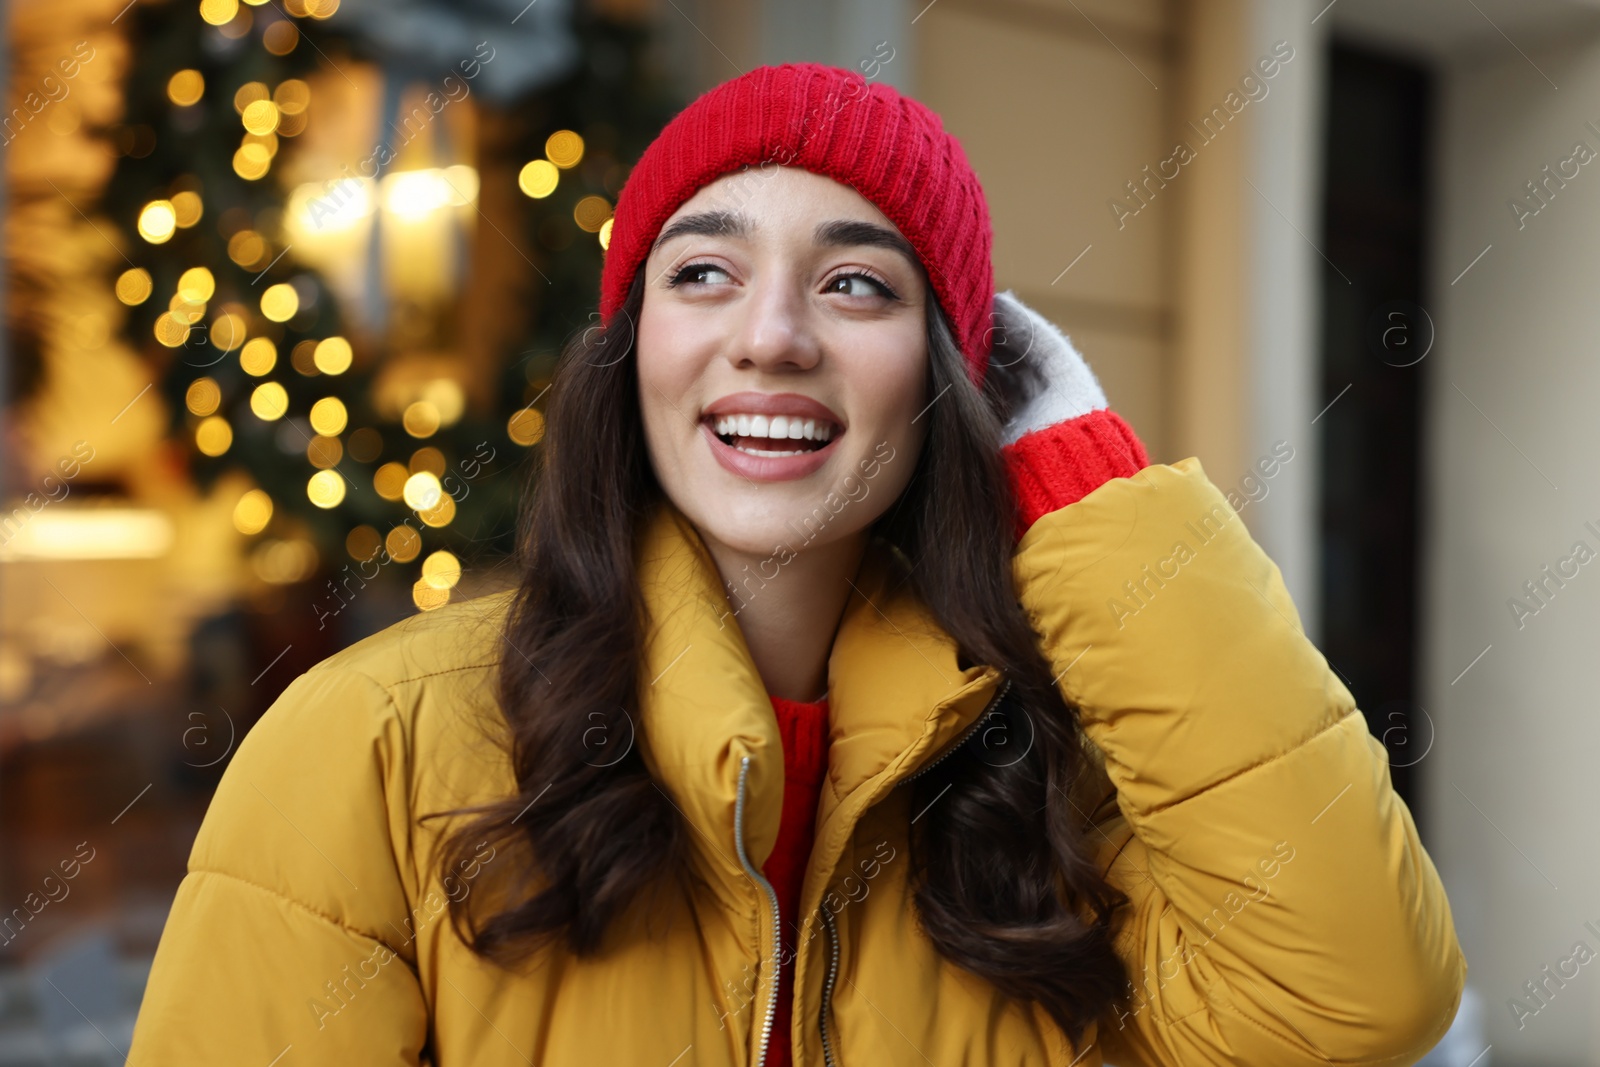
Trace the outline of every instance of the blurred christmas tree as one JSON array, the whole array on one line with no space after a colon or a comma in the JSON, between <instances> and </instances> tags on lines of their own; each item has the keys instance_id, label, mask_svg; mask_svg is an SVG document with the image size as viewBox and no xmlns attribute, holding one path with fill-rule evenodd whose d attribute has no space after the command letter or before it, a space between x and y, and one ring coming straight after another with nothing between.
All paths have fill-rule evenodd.
<instances>
[{"instance_id":1,"label":"blurred christmas tree","mask_svg":"<svg viewBox=\"0 0 1600 1067\"><path fill-rule=\"evenodd\" d=\"M469 5L309 0L240 5L234 0L137 4L126 16L138 59L127 80L125 121L114 131L122 155L105 197L105 212L140 235L115 291L130 308L128 337L151 360L173 416L171 429L202 488L241 468L254 484L233 511L237 530L256 539L255 570L271 582L315 581L327 589L317 617L336 615L347 593L371 581L406 582L418 607L447 602L464 566L486 565L509 552L525 452L543 433L539 406L561 344L590 321L612 206L631 162L683 101L664 88L647 25L548 0L511 36L522 15L494 0ZM472 334L491 351L462 354L465 284L451 309L420 325L403 299L388 299L377 266L367 276L378 284L343 293L298 243L294 223L322 227L321 215L401 213L428 196L473 222L471 263L523 262L523 292L499 330ZM444 90L484 75L453 101L475 94L473 166L389 171L400 153L373 151L371 170L317 175L322 193L296 202L280 172L294 142L320 119L318 77L357 84L346 70L377 70L367 94L395 132L401 86L429 81ZM443 350L443 370L397 398L384 377L409 346ZM481 177L486 200L500 204L511 226L496 225L477 200Z\"/></svg>"}]
</instances>

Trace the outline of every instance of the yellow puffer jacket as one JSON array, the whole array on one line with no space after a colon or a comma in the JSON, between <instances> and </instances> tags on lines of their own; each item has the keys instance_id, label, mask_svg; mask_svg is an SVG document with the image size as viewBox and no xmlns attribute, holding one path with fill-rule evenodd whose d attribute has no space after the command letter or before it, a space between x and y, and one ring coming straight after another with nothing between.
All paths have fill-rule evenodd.
<instances>
[{"instance_id":1,"label":"yellow puffer jacket","mask_svg":"<svg viewBox=\"0 0 1600 1067\"><path fill-rule=\"evenodd\" d=\"M777 925L773 900L758 873L778 835L784 767L773 711L702 542L678 510L663 506L640 545L641 579L652 617L636 735L649 768L695 828L693 861L711 889L702 899L674 898L653 930L614 928L599 959L549 952L519 974L479 962L451 932L444 903L496 861L489 847L444 885L424 861L441 821L418 825L417 815L510 793L509 765L492 739L498 717L491 687L508 593L466 601L406 620L333 656L294 681L239 746L205 819L156 955L128 1063L139 1065L542 1067L762 1064L773 1041L791 1041L796 1064L871 1067L886 1065L1393 1065L1413 1063L1446 1032L1466 973L1443 888L1355 701L1305 634L1279 573L1193 458L1115 480L1034 524L1014 557L1019 594L1105 769L1077 800L1113 882L1133 900L1118 937L1135 998L1073 1048L1042 1010L1019 1004L941 958L918 928L906 884L911 789L896 787L959 742L1003 687L993 667L958 667L955 643L912 596L887 589L883 557L868 553L829 660L831 751L801 911L792 1034L771 1034Z\"/></svg>"}]
</instances>

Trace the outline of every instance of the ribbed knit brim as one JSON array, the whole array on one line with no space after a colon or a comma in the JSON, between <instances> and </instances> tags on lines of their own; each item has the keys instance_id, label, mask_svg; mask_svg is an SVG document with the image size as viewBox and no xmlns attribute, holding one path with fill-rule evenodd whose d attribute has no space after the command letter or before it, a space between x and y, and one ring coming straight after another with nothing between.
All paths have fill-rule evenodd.
<instances>
[{"instance_id":1,"label":"ribbed knit brim","mask_svg":"<svg viewBox=\"0 0 1600 1067\"><path fill-rule=\"evenodd\" d=\"M729 172L751 167L750 181L761 181L758 168L788 165L824 175L854 188L892 220L918 252L938 300L967 359L970 378L981 386L987 364L994 287L991 220L983 190L961 147L933 111L886 84L868 80L860 72L814 63L763 66L708 90L672 119L642 155L619 194L601 278L601 321L609 324L666 220L701 187Z\"/></svg>"}]
</instances>

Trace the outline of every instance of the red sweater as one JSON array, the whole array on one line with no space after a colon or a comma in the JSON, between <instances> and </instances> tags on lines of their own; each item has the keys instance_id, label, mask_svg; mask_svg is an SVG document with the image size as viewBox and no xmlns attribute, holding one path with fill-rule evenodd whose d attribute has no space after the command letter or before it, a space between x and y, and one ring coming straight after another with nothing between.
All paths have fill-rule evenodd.
<instances>
[{"instance_id":1,"label":"red sweater","mask_svg":"<svg viewBox=\"0 0 1600 1067\"><path fill-rule=\"evenodd\" d=\"M777 844L762 869L778 897L782 941L777 1002L766 1062L769 1067L792 1067L790 1039L796 942L800 925L798 913L799 897L814 838L816 813L822 785L826 777L829 721L827 699L806 704L771 695L783 744L785 767L785 789Z\"/></svg>"}]
</instances>

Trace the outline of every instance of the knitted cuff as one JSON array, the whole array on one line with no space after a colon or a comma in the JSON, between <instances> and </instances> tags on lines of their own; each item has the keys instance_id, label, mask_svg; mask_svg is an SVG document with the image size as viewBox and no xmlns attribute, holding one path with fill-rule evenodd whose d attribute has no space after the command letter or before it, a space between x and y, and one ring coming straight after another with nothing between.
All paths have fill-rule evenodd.
<instances>
[{"instance_id":1,"label":"knitted cuff","mask_svg":"<svg viewBox=\"0 0 1600 1067\"><path fill-rule=\"evenodd\" d=\"M1110 408L1103 408L1025 435L1000 450L1007 467L1017 504L1016 535L1018 542L1038 518L1080 500L1109 479L1129 477L1150 464L1144 447L1130 426Z\"/></svg>"}]
</instances>

